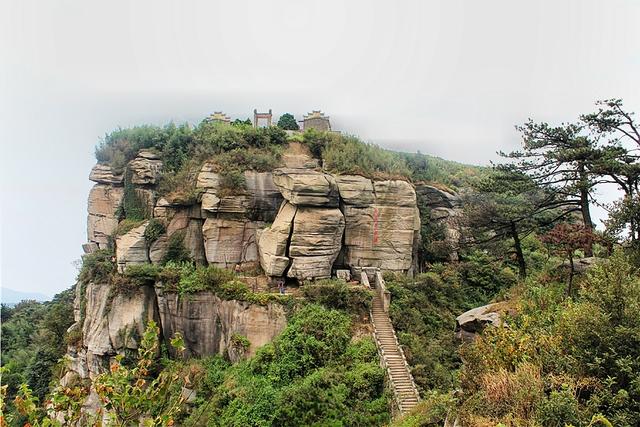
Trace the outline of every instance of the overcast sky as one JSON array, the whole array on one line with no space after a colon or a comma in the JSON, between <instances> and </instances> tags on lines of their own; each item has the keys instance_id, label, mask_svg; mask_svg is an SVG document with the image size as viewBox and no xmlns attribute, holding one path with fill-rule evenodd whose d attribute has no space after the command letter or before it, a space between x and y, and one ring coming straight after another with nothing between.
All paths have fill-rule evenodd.
<instances>
[{"instance_id":1,"label":"overcast sky","mask_svg":"<svg viewBox=\"0 0 640 427\"><path fill-rule=\"evenodd\" d=\"M73 262L81 257L81 245L86 239L86 200L91 184L87 178L94 161L93 150L100 137L114 128L146 123L196 122L216 109L246 119L254 109L301 114L320 108L332 117L333 126L388 147L433 154L458 161L483 164L495 158L495 150L516 148L520 141L512 126L529 118L554 122L568 121L592 109L595 99L621 97L629 109L640 112L640 0L475 1L429 0L269 1L177 1L1 0L0 5L0 135L1 151L0 274L2 287L53 294L72 285L77 272Z\"/></svg>"}]
</instances>

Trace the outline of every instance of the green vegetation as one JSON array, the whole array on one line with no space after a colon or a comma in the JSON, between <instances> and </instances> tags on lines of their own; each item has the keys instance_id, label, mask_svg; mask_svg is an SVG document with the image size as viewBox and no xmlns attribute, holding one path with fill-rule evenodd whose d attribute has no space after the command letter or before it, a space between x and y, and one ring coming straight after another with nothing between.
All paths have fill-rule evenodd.
<instances>
[{"instance_id":1,"label":"green vegetation","mask_svg":"<svg viewBox=\"0 0 640 427\"><path fill-rule=\"evenodd\" d=\"M382 149L377 145L365 143L353 136L341 136L329 139L322 152L323 166L330 172L345 174L357 174L373 178L379 178L406 179L410 177L410 171L398 153Z\"/></svg>"},{"instance_id":2,"label":"green vegetation","mask_svg":"<svg viewBox=\"0 0 640 427\"><path fill-rule=\"evenodd\" d=\"M436 390L446 392L455 388L455 371L459 368L461 361L457 353L458 343L453 334L456 316L470 309L487 303L496 295L502 291L508 289L516 283L516 277L511 270L498 261L483 253L476 252L465 255L459 264L434 264L430 272L419 275L413 279L400 275L386 275L387 288L391 293L390 316L397 332L399 341L404 347L406 356L417 384L421 390Z\"/></svg>"},{"instance_id":3,"label":"green vegetation","mask_svg":"<svg viewBox=\"0 0 640 427\"><path fill-rule=\"evenodd\" d=\"M381 425L389 420L388 401L383 385L384 373L378 365L375 345L369 338L351 343L350 321L346 314L311 304L297 312L283 332L273 342L260 349L254 358L230 367L214 359L207 363L205 396L191 415L184 421L183 425L234 426L285 426L330 425L359 426L364 425Z\"/></svg>"},{"instance_id":4,"label":"green vegetation","mask_svg":"<svg viewBox=\"0 0 640 427\"><path fill-rule=\"evenodd\" d=\"M300 129L298 124L293 115L289 113L284 113L279 119L277 125L279 127L286 130L298 130Z\"/></svg>"},{"instance_id":5,"label":"green vegetation","mask_svg":"<svg viewBox=\"0 0 640 427\"><path fill-rule=\"evenodd\" d=\"M186 247L184 243L185 233L184 231L177 231L172 234L168 239L167 248L166 252L162 261L162 264L166 264L170 262L178 263L191 262L191 257L190 253Z\"/></svg>"},{"instance_id":6,"label":"green vegetation","mask_svg":"<svg viewBox=\"0 0 640 427\"><path fill-rule=\"evenodd\" d=\"M388 397L384 390L384 372L378 365L375 345L371 338L351 341L351 323L347 314L315 305L308 305L297 312L284 330L273 342L261 348L253 358L231 365L217 356L199 360L175 361L157 358L159 328L150 321L142 340L137 361L130 367L124 364L121 356L116 357L109 370L98 377L94 384L99 397L111 411L108 416L113 424L128 425L142 418L148 425L223 426L274 426L341 425L348 426L381 425L389 421ZM75 387L55 388L49 397L57 410L64 411L67 421L80 420L83 425L97 425L100 420L81 415L79 403L87 392ZM27 386L18 394L19 413L24 413L32 425L46 425L43 414ZM170 342L179 351L185 347L179 335ZM191 405L185 404L191 392L197 397ZM245 337L237 336L236 341L242 346L247 345Z\"/></svg>"},{"instance_id":7,"label":"green vegetation","mask_svg":"<svg viewBox=\"0 0 640 427\"><path fill-rule=\"evenodd\" d=\"M399 153L407 165L411 173L412 180L415 182L424 182L439 187L442 191L447 191L449 187L453 189L463 188L472 185L475 181L491 171L491 168L467 165L433 156L428 155L419 152L415 153Z\"/></svg>"},{"instance_id":8,"label":"green vegetation","mask_svg":"<svg viewBox=\"0 0 640 427\"><path fill-rule=\"evenodd\" d=\"M593 268L580 284L578 293L569 299L565 298L564 284L553 281L538 280L529 282L526 290L517 301L520 306L518 314L507 320L510 326L487 330L481 338L462 352L465 363L461 375L461 383L464 393L461 415L469 419L475 416L497 420L515 419L531 420L543 425L562 425L571 421L576 425L586 425L597 413L602 413L614 425L626 426L637 425L640 421L640 341L640 323L636 314L640 306L640 280L636 269L625 255L619 252L608 261Z\"/></svg>"},{"instance_id":9,"label":"green vegetation","mask_svg":"<svg viewBox=\"0 0 640 427\"><path fill-rule=\"evenodd\" d=\"M65 332L73 322L73 306L74 290L70 289L55 296L51 301L43 303L32 301L23 301L12 308L2 303L1 308L2 329L1 344L2 387L8 401L12 401L19 392L21 383L27 384L32 391L34 397L42 400L49 390L49 385L55 377L56 368L59 360L66 350ZM9 411L14 410L10 406Z\"/></svg>"},{"instance_id":10,"label":"green vegetation","mask_svg":"<svg viewBox=\"0 0 640 427\"><path fill-rule=\"evenodd\" d=\"M135 158L140 149L152 149L159 153L164 165L164 170L159 187L159 194L167 196L171 196L172 200L186 204L194 202L198 195L195 185L196 175L205 162L211 162L222 175L224 188L231 190L243 188L244 184L239 178L240 172L247 170L268 171L279 165L281 152L279 148L287 142L286 132L279 127L255 128L245 123L230 125L205 120L193 129L190 125L143 126L126 129L119 129L105 136L104 140L96 147L96 157L99 162L109 164L116 173L124 173L125 183L125 195L121 212L121 218L144 219L150 216L139 196L133 189L127 190L130 186L131 172L126 169L128 162Z\"/></svg>"},{"instance_id":11,"label":"green vegetation","mask_svg":"<svg viewBox=\"0 0 640 427\"><path fill-rule=\"evenodd\" d=\"M156 241L158 238L166 232L166 228L162 221L155 218L150 219L144 232L144 236L146 241L149 245Z\"/></svg>"},{"instance_id":12,"label":"green vegetation","mask_svg":"<svg viewBox=\"0 0 640 427\"><path fill-rule=\"evenodd\" d=\"M349 286L344 281L336 279L326 279L305 284L302 288L302 293L309 302L320 304L326 307L345 311L358 315L364 315L368 314L372 301L373 296L371 291L359 286Z\"/></svg>"}]
</instances>

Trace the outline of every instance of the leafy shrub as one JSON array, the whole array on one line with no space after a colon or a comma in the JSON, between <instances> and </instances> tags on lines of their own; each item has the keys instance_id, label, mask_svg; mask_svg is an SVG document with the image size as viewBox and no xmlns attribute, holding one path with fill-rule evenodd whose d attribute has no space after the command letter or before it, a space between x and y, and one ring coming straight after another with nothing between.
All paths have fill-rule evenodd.
<instances>
[{"instance_id":1,"label":"leafy shrub","mask_svg":"<svg viewBox=\"0 0 640 427\"><path fill-rule=\"evenodd\" d=\"M235 333L231 335L230 341L230 345L235 348L238 349L246 350L250 347L251 343L246 336L239 334Z\"/></svg>"},{"instance_id":2,"label":"leafy shrub","mask_svg":"<svg viewBox=\"0 0 640 427\"><path fill-rule=\"evenodd\" d=\"M376 145L365 143L352 136L341 136L337 138L333 138L328 141L322 152L323 165L328 171L341 174L356 174L373 178L402 179L410 177L410 171L401 157L395 152L384 150Z\"/></svg>"},{"instance_id":3,"label":"leafy shrub","mask_svg":"<svg viewBox=\"0 0 640 427\"><path fill-rule=\"evenodd\" d=\"M151 218L145 229L144 235L146 243L149 245L156 241L161 235L165 233L166 229L162 221L161 221L156 218Z\"/></svg>"},{"instance_id":4,"label":"leafy shrub","mask_svg":"<svg viewBox=\"0 0 640 427\"><path fill-rule=\"evenodd\" d=\"M344 314L335 310L328 310L316 305L309 305L304 307L296 314L282 334L273 341L274 354L279 363L268 366L269 375L278 383L286 382L295 377L304 375L313 369L323 367L340 355L344 353L351 338L349 318ZM261 365L258 359L255 364ZM255 366L255 370L261 370Z\"/></svg>"},{"instance_id":5,"label":"leafy shrub","mask_svg":"<svg viewBox=\"0 0 640 427\"><path fill-rule=\"evenodd\" d=\"M108 281L111 275L115 272L116 268L114 260L114 254L112 250L106 249L101 249L82 257L82 265L78 277L78 282L86 284L90 282L104 282Z\"/></svg>"},{"instance_id":6,"label":"leafy shrub","mask_svg":"<svg viewBox=\"0 0 640 427\"><path fill-rule=\"evenodd\" d=\"M452 393L442 393L435 391L428 393L424 398L411 412L400 418L395 420L390 427L439 427L444 425L446 420L456 418L454 413L456 401Z\"/></svg>"},{"instance_id":7,"label":"leafy shrub","mask_svg":"<svg viewBox=\"0 0 640 427\"><path fill-rule=\"evenodd\" d=\"M359 286L348 286L344 281L338 280L327 279L306 284L301 288L303 295L311 302L323 305L328 308L343 310L353 314L360 315L367 314L371 306L373 295L371 291Z\"/></svg>"},{"instance_id":8,"label":"leafy shrub","mask_svg":"<svg viewBox=\"0 0 640 427\"><path fill-rule=\"evenodd\" d=\"M330 141L340 138L335 134L327 132L322 132L312 128L305 130L302 136L302 141L309 149L312 155L316 158L321 159L323 151Z\"/></svg>"},{"instance_id":9,"label":"leafy shrub","mask_svg":"<svg viewBox=\"0 0 640 427\"><path fill-rule=\"evenodd\" d=\"M460 377L465 400L461 406L466 414L485 414L496 422L516 418L521 425L536 419L544 425L587 424L591 418L591 425L634 425L640 422L640 396L634 384L640 384L640 359L638 333L640 326L636 313L640 308L640 282L636 269L622 253L616 253L610 260L594 267L582 280L578 294L573 298L565 298L562 282L538 284L536 279L529 279L526 288L518 298L519 314L508 319L509 327L487 328L480 339L462 349L464 364ZM510 395L501 399L492 399L485 379L501 377L514 378L521 373L526 365L540 372L540 382L531 380L510 382ZM546 393L533 400L532 391L544 384ZM521 397L529 404L520 407L513 402ZM499 402L511 402L508 408Z\"/></svg>"},{"instance_id":10,"label":"leafy shrub","mask_svg":"<svg viewBox=\"0 0 640 427\"><path fill-rule=\"evenodd\" d=\"M184 231L177 231L172 234L168 239L167 244L167 249L163 258L162 264L172 263L185 263L191 261L191 255L184 243L185 233Z\"/></svg>"},{"instance_id":11,"label":"leafy shrub","mask_svg":"<svg viewBox=\"0 0 640 427\"><path fill-rule=\"evenodd\" d=\"M124 193L121 203L116 212L116 216L119 220L128 219L134 221L141 221L149 218L153 215L149 207L139 191L132 182L132 171L127 167L124 176Z\"/></svg>"},{"instance_id":12,"label":"leafy shrub","mask_svg":"<svg viewBox=\"0 0 640 427\"><path fill-rule=\"evenodd\" d=\"M159 276L161 269L159 266L152 264L147 263L143 264L137 264L129 265L124 272L124 276L129 279L133 279L134 281L138 281L138 283L143 284L155 281Z\"/></svg>"},{"instance_id":13,"label":"leafy shrub","mask_svg":"<svg viewBox=\"0 0 640 427\"><path fill-rule=\"evenodd\" d=\"M121 236L126 234L133 229L141 226L144 222L144 220L132 219L122 219L118 224L114 232L114 236Z\"/></svg>"},{"instance_id":14,"label":"leafy shrub","mask_svg":"<svg viewBox=\"0 0 640 427\"><path fill-rule=\"evenodd\" d=\"M137 363L133 368L129 368L122 364L123 355L117 355L108 372L99 375L94 382L95 390L107 409L111 409L107 415L113 424L126 425L138 423L141 417L148 418L155 425L172 425L175 419L184 409L181 393L173 390L174 386L183 382L182 377L168 369L163 371L155 378L150 378L159 344L159 329L154 321L149 321L140 345ZM172 345L179 351L185 349L179 335L172 340Z\"/></svg>"},{"instance_id":15,"label":"leafy shrub","mask_svg":"<svg viewBox=\"0 0 640 427\"><path fill-rule=\"evenodd\" d=\"M504 267L505 266L485 253L478 250L466 255L463 261L460 265L459 271L462 279L465 283L479 290L485 295L490 297L496 294L501 290L511 288L517 281L517 276L512 270Z\"/></svg>"},{"instance_id":16,"label":"leafy shrub","mask_svg":"<svg viewBox=\"0 0 640 427\"><path fill-rule=\"evenodd\" d=\"M563 427L568 424L571 425L579 425L579 411L578 402L576 398L575 393L567 388L564 388L558 391L554 390L550 394L539 406L538 413L536 418L542 425L552 427Z\"/></svg>"}]
</instances>

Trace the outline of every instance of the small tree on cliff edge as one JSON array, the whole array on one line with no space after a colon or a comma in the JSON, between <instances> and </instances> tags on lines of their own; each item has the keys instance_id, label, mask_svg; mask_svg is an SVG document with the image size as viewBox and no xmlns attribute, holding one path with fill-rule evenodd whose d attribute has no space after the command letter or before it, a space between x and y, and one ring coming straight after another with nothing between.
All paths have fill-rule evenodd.
<instances>
[{"instance_id":1,"label":"small tree on cliff edge","mask_svg":"<svg viewBox=\"0 0 640 427\"><path fill-rule=\"evenodd\" d=\"M595 236L592 230L580 224L559 223L545 235L541 236L541 241L550 245L553 251L567 259L569 263L570 270L567 289L567 296L571 296L573 280L575 273L574 259L578 250L585 250L592 247L595 240Z\"/></svg>"},{"instance_id":2,"label":"small tree on cliff edge","mask_svg":"<svg viewBox=\"0 0 640 427\"><path fill-rule=\"evenodd\" d=\"M279 119L277 126L283 129L288 130L299 130L299 126L293 115L289 113L284 113Z\"/></svg>"}]
</instances>

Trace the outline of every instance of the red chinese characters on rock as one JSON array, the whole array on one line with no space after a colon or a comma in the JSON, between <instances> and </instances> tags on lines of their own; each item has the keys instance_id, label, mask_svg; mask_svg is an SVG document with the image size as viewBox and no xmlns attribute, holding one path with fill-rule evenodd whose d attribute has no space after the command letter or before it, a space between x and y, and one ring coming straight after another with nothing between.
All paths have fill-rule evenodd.
<instances>
[{"instance_id":1,"label":"red chinese characters on rock","mask_svg":"<svg viewBox=\"0 0 640 427\"><path fill-rule=\"evenodd\" d=\"M378 208L374 208L373 215L373 245L375 245L379 242L378 225L379 213Z\"/></svg>"}]
</instances>

